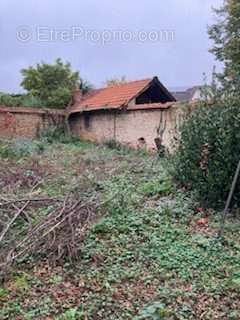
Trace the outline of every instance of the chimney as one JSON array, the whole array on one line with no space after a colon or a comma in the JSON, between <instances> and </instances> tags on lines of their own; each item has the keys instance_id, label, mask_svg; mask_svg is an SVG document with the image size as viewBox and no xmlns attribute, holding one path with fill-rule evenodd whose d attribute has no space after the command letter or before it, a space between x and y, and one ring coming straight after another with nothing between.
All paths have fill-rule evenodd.
<instances>
[{"instance_id":1,"label":"chimney","mask_svg":"<svg viewBox=\"0 0 240 320\"><path fill-rule=\"evenodd\" d=\"M72 100L73 105L80 103L82 99L83 94L82 93L81 89L77 88L73 91Z\"/></svg>"}]
</instances>

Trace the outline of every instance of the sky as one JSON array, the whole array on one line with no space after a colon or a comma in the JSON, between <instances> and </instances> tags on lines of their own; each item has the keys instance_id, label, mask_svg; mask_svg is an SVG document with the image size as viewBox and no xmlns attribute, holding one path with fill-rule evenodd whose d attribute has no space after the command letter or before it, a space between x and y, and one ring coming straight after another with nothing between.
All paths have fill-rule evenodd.
<instances>
[{"instance_id":1,"label":"sky","mask_svg":"<svg viewBox=\"0 0 240 320\"><path fill-rule=\"evenodd\" d=\"M101 87L107 79L124 76L130 80L141 79L158 76L161 82L169 88L188 87L203 83L203 73L206 73L210 80L213 65L220 67L208 50L212 45L207 33L207 25L211 25L215 20L212 8L221 6L223 0L125 0L118 1L108 0L20 0L0 0L0 37L1 41L0 58L0 91L9 92L21 92L21 69L42 61L51 63L58 57L70 62L74 70L80 71L81 77L93 83L95 87Z\"/></svg>"}]
</instances>

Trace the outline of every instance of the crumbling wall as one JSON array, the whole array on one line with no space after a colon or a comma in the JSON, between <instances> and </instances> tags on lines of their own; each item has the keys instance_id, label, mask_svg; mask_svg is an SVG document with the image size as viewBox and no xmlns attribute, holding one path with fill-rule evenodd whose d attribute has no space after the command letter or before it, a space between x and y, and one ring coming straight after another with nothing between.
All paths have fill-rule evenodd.
<instances>
[{"instance_id":1,"label":"crumbling wall","mask_svg":"<svg viewBox=\"0 0 240 320\"><path fill-rule=\"evenodd\" d=\"M101 143L102 142L113 139L123 144L125 144L135 148L145 147L149 150L156 150L157 148L155 139L159 137L159 126L161 133L161 142L170 152L173 148L177 141L179 126L190 111L181 104L175 104L170 107L165 109L151 109L120 111L98 111L86 113L85 112L81 113L72 114L69 119L70 126L73 134L82 138L83 139Z\"/></svg>"},{"instance_id":2,"label":"crumbling wall","mask_svg":"<svg viewBox=\"0 0 240 320\"><path fill-rule=\"evenodd\" d=\"M41 131L49 128L53 126L64 126L64 118L65 120L64 112L60 110L54 110L31 108L24 108L20 107L14 108L10 107L0 106L0 139L3 138L9 139L16 138L28 138L32 139L38 137Z\"/></svg>"},{"instance_id":3,"label":"crumbling wall","mask_svg":"<svg viewBox=\"0 0 240 320\"><path fill-rule=\"evenodd\" d=\"M91 141L100 143L107 140L115 139L115 132L114 125L116 117L114 113L109 111L103 112L99 111L99 112L80 113L72 114L69 118L69 124L73 135L81 137L83 139Z\"/></svg>"}]
</instances>

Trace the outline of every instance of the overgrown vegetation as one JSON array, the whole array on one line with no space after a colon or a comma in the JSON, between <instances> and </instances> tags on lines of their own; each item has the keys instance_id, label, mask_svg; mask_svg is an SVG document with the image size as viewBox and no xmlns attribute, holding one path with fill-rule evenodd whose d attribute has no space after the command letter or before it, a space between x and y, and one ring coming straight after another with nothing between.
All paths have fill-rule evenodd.
<instances>
[{"instance_id":1,"label":"overgrown vegetation","mask_svg":"<svg viewBox=\"0 0 240 320\"><path fill-rule=\"evenodd\" d=\"M239 96L240 80L240 57L239 53L240 41L239 35L240 31L240 4L238 0L224 0L221 8L214 10L216 15L216 23L209 28L209 34L210 38L215 42L211 50L211 51L215 56L217 60L224 64L224 68L223 72L218 74L218 78L221 82L221 86L220 88L223 94L226 95L226 93Z\"/></svg>"},{"instance_id":2,"label":"overgrown vegetation","mask_svg":"<svg viewBox=\"0 0 240 320\"><path fill-rule=\"evenodd\" d=\"M72 72L70 63L64 64L61 59L57 59L54 64L49 64L43 63L39 64L35 67L31 67L22 70L23 79L21 85L27 92L34 96L43 101L46 107L52 107L63 108L67 106L71 98L72 92L80 83L79 72Z\"/></svg>"},{"instance_id":3,"label":"overgrown vegetation","mask_svg":"<svg viewBox=\"0 0 240 320\"><path fill-rule=\"evenodd\" d=\"M15 234L20 236L30 228L28 218L34 227L49 216L56 205L62 206L62 201L70 191L75 199L95 199L95 204L105 204L97 209L93 208L95 218L84 232L84 236L75 239L78 249L74 262L67 258L54 265L45 250L29 251L5 276L0 291L0 319L7 319L125 319L238 319L240 314L239 305L239 223L233 218L228 220L225 242L221 243L214 240L218 225L217 217L202 209L184 192L177 190L166 169L168 164L164 160L156 161L155 157L129 150L95 145L79 141L63 144L55 141L55 147L45 142L43 153L32 151L17 157L0 157L0 195L1 199L0 210L6 207L6 202L13 201L12 213L23 206L26 199L39 198L44 200L31 206L25 211L26 215L19 216L0 248L6 248ZM56 239L64 239L64 235L56 229ZM19 199L25 201L16 203Z\"/></svg>"},{"instance_id":4,"label":"overgrown vegetation","mask_svg":"<svg viewBox=\"0 0 240 320\"><path fill-rule=\"evenodd\" d=\"M7 141L1 141L0 144L0 157L3 159L7 159L7 160L11 159L20 160L25 157L35 155L42 154L45 149L45 145L43 141L32 141L32 142L27 139L18 139L16 140L11 141L5 142Z\"/></svg>"},{"instance_id":5,"label":"overgrown vegetation","mask_svg":"<svg viewBox=\"0 0 240 320\"><path fill-rule=\"evenodd\" d=\"M206 102L200 104L200 106L183 125L181 136L180 148L177 155L175 175L182 184L195 190L199 199L206 205L215 208L223 208L224 203L230 190L233 177L239 161L240 150L239 143L239 123L240 115L239 111L240 99L239 91L240 67L240 60L239 49L240 41L238 35L240 31L240 3L236 0L225 0L223 6L219 9L214 10L217 16L217 22L209 28L209 36L215 42L211 51L219 61L224 62L224 69L222 73L218 73L214 71L212 85L210 90L215 96L206 95ZM238 183L231 206L239 207L240 201L240 190Z\"/></svg>"},{"instance_id":6,"label":"overgrown vegetation","mask_svg":"<svg viewBox=\"0 0 240 320\"><path fill-rule=\"evenodd\" d=\"M4 93L0 93L0 105L8 106L13 107L23 106L28 107L43 107L44 105L42 101L38 98L33 96L30 94L13 95Z\"/></svg>"},{"instance_id":7,"label":"overgrown vegetation","mask_svg":"<svg viewBox=\"0 0 240 320\"><path fill-rule=\"evenodd\" d=\"M198 199L210 207L222 209L226 200L239 159L240 151L239 141L240 123L240 118L239 103L229 100L210 106L204 104L196 109L182 127L180 147L177 154L175 166L177 179L185 186L193 188L197 193ZM238 185L234 194L233 205L238 207L240 203L240 190Z\"/></svg>"}]
</instances>

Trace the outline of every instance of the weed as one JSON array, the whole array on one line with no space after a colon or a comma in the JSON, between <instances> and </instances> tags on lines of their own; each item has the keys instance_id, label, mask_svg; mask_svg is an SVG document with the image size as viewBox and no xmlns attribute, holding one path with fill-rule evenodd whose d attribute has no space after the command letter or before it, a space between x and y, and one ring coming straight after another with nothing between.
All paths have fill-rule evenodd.
<instances>
[{"instance_id":1,"label":"weed","mask_svg":"<svg viewBox=\"0 0 240 320\"><path fill-rule=\"evenodd\" d=\"M139 316L135 317L134 320L160 320L169 319L169 317L171 314L162 303L154 303L154 304L149 306L145 308L141 311Z\"/></svg>"},{"instance_id":2,"label":"weed","mask_svg":"<svg viewBox=\"0 0 240 320\"><path fill-rule=\"evenodd\" d=\"M53 274L49 279L49 284L55 285L59 285L63 280L62 276L61 276L57 274Z\"/></svg>"},{"instance_id":3,"label":"weed","mask_svg":"<svg viewBox=\"0 0 240 320\"><path fill-rule=\"evenodd\" d=\"M21 273L17 275L16 275L14 279L13 280L12 286L18 291L23 292L28 290L29 288L29 284L28 279L29 281L29 276L25 273Z\"/></svg>"},{"instance_id":4,"label":"weed","mask_svg":"<svg viewBox=\"0 0 240 320\"><path fill-rule=\"evenodd\" d=\"M0 288L0 300L3 298L7 297L8 293L8 291L4 288Z\"/></svg>"},{"instance_id":5,"label":"weed","mask_svg":"<svg viewBox=\"0 0 240 320\"><path fill-rule=\"evenodd\" d=\"M142 184L140 188L140 191L145 195L151 197L151 196L160 195L167 195L172 193L174 189L173 186L172 182L167 178L165 179L163 179L154 181L150 181Z\"/></svg>"},{"instance_id":6,"label":"weed","mask_svg":"<svg viewBox=\"0 0 240 320\"><path fill-rule=\"evenodd\" d=\"M0 142L0 157L6 159L19 159L30 156L36 154L41 154L45 151L45 147L43 143L39 141L35 141L24 139L18 139L16 140L11 141L13 142L1 141Z\"/></svg>"},{"instance_id":7,"label":"weed","mask_svg":"<svg viewBox=\"0 0 240 320\"><path fill-rule=\"evenodd\" d=\"M72 308L68 310L65 313L60 316L56 317L56 320L82 320L86 319L85 313L84 312L79 310L79 308Z\"/></svg>"},{"instance_id":8,"label":"weed","mask_svg":"<svg viewBox=\"0 0 240 320\"><path fill-rule=\"evenodd\" d=\"M54 127L50 127L47 129L42 130L39 135L40 140L44 141L45 143L49 143L51 144L55 143L72 144L77 143L79 142L79 138L73 136L67 133L64 127L58 127L52 126Z\"/></svg>"}]
</instances>

